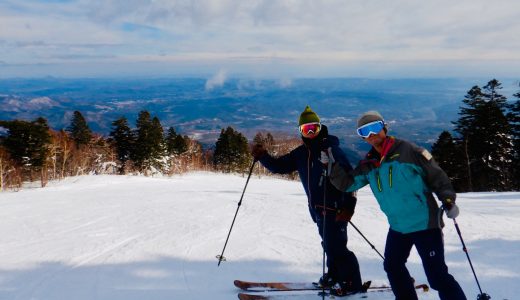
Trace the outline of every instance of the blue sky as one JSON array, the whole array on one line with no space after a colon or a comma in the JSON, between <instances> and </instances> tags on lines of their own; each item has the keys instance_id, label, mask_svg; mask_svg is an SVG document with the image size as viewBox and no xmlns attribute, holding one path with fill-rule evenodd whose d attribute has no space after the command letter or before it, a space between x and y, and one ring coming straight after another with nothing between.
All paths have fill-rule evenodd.
<instances>
[{"instance_id":1,"label":"blue sky","mask_svg":"<svg viewBox=\"0 0 520 300\"><path fill-rule=\"evenodd\" d=\"M152 0L0 0L0 78L52 76L63 77L144 76L208 76L215 74L242 75L264 77L458 77L518 77L520 68L520 1L516 0L436 0L426 1L324 0L320 1L300 0L200 0L196 1Z\"/></svg>"}]
</instances>

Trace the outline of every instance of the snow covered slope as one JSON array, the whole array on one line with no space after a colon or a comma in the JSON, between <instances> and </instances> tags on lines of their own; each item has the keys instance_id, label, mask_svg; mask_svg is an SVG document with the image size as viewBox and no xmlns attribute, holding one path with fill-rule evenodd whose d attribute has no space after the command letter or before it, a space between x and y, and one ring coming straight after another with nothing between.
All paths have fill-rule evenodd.
<instances>
[{"instance_id":1,"label":"snow covered slope","mask_svg":"<svg viewBox=\"0 0 520 300\"><path fill-rule=\"evenodd\" d=\"M92 176L76 177L53 183L48 187L0 193L0 299L218 299L236 299L237 292L232 283L234 279L255 280L313 281L320 277L322 252L316 228L308 214L306 197L300 183L265 177L251 179L225 253L227 260L218 267L215 256L221 252L246 179L240 176L209 173L193 173L171 178L157 178L114 176ZM482 287L494 299L519 299L520 289L520 193L471 193L459 195L460 216L457 220L460 226ZM369 190L364 189L359 192L358 206L353 221L379 250L383 251L388 226ZM447 262L451 272L461 284L469 299L476 299L478 290L452 222L446 218L445 238ZM349 246L359 257L363 279L379 284L387 283L381 259L353 228L349 228ZM408 262L409 269L418 282L426 282L419 258L414 250ZM419 295L421 299L438 299L435 291ZM377 299L393 299L392 294L380 294Z\"/></svg>"}]
</instances>

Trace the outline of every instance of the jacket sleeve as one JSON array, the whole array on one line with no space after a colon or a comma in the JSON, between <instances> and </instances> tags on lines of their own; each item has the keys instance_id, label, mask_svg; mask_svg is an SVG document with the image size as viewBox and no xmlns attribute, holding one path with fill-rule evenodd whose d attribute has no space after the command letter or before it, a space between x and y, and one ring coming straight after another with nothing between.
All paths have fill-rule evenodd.
<instances>
[{"instance_id":1,"label":"jacket sleeve","mask_svg":"<svg viewBox=\"0 0 520 300\"><path fill-rule=\"evenodd\" d=\"M430 153L425 149L415 145L412 145L412 149L415 160L417 164L421 167L424 172L424 179L428 187L436 194L438 199L444 203L448 199L454 202L456 198L456 194L453 188L450 180L448 176L440 167L435 161Z\"/></svg>"},{"instance_id":2,"label":"jacket sleeve","mask_svg":"<svg viewBox=\"0 0 520 300\"><path fill-rule=\"evenodd\" d=\"M297 170L297 164L296 151L299 149L297 148L289 153L280 157L276 158L268 154L265 155L259 160L265 168L274 173L283 174L287 174L293 172Z\"/></svg>"},{"instance_id":3,"label":"jacket sleeve","mask_svg":"<svg viewBox=\"0 0 520 300\"><path fill-rule=\"evenodd\" d=\"M347 210L351 216L354 212L357 201L354 191L348 191L348 192L343 189L337 189L344 194L342 196L342 200L338 205L340 210ZM331 147L332 154L337 164L339 164L345 171L350 172L353 170L351 165L347 157L338 145ZM332 182L332 174L330 174L329 179L332 185L336 188Z\"/></svg>"},{"instance_id":4,"label":"jacket sleeve","mask_svg":"<svg viewBox=\"0 0 520 300\"><path fill-rule=\"evenodd\" d=\"M332 170L330 175L330 179L332 183L338 190L348 192L352 192L357 190L368 184L369 182L365 173L366 173L365 166L361 163L354 169L348 169L339 163L337 162L333 164Z\"/></svg>"},{"instance_id":5,"label":"jacket sleeve","mask_svg":"<svg viewBox=\"0 0 520 300\"><path fill-rule=\"evenodd\" d=\"M345 170L350 171L352 170L352 167L348 159L345 154L341 149L339 146L335 146L331 147L332 154L334 158L335 162L339 163Z\"/></svg>"}]
</instances>

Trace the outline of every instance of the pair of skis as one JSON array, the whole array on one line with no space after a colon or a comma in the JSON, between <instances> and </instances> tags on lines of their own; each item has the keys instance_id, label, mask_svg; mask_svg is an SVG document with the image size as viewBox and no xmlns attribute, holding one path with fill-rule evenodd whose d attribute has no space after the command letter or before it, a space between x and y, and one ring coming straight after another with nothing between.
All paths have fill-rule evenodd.
<instances>
[{"instance_id":1,"label":"pair of skis","mask_svg":"<svg viewBox=\"0 0 520 300\"><path fill-rule=\"evenodd\" d=\"M316 283L294 282L250 282L238 280L234 280L234 285L238 288L245 291L238 294L238 298L241 300L254 300L269 299L273 300L299 298L308 299L318 299L318 297L323 298L324 294L318 293L323 289ZM366 287L367 293L391 291L390 286L370 286L370 280L363 285ZM425 292L429 290L428 285L424 284L414 286L417 289L423 290ZM342 296L362 295L365 293L348 293ZM325 296L332 297L327 288L325 291Z\"/></svg>"}]
</instances>

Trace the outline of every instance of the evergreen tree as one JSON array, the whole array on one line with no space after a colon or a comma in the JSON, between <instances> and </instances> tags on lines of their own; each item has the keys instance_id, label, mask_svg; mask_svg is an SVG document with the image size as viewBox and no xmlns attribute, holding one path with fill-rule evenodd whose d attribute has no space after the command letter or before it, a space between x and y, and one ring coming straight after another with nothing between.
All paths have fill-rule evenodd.
<instances>
[{"instance_id":1,"label":"evergreen tree","mask_svg":"<svg viewBox=\"0 0 520 300\"><path fill-rule=\"evenodd\" d=\"M46 119L40 117L34 121L30 122L18 120L10 121L0 121L0 127L3 127L7 129L7 134L2 137L2 143L12 158L19 167L40 171L45 164L49 151L49 146L51 142L51 136L49 132L49 127Z\"/></svg>"},{"instance_id":2,"label":"evergreen tree","mask_svg":"<svg viewBox=\"0 0 520 300\"><path fill-rule=\"evenodd\" d=\"M188 149L188 140L187 136L184 137L180 135L178 135L173 127L170 127L168 130L166 138L165 137L166 143L166 147L168 155L178 155L183 153L187 151Z\"/></svg>"},{"instance_id":3,"label":"evergreen tree","mask_svg":"<svg viewBox=\"0 0 520 300\"><path fill-rule=\"evenodd\" d=\"M74 111L70 126L67 129L68 132L70 132L71 136L75 143L77 148L89 144L93 136L92 132L89 127L85 119L82 114L78 111Z\"/></svg>"},{"instance_id":4,"label":"evergreen tree","mask_svg":"<svg viewBox=\"0 0 520 300\"><path fill-rule=\"evenodd\" d=\"M476 133L474 131L474 126L483 107L485 103L484 99L484 95L481 89L477 86L473 86L468 92L463 101L466 107L462 106L460 108L460 112L458 113L461 117L455 122L453 122L455 126L455 130L463 137L469 137Z\"/></svg>"},{"instance_id":5,"label":"evergreen tree","mask_svg":"<svg viewBox=\"0 0 520 300\"><path fill-rule=\"evenodd\" d=\"M454 187L457 192L463 192L468 190L467 181L468 183L466 169L464 165L464 156L461 147L456 142L448 131L443 131L439 136L437 141L432 146L432 154L438 164L448 175Z\"/></svg>"},{"instance_id":6,"label":"evergreen tree","mask_svg":"<svg viewBox=\"0 0 520 300\"><path fill-rule=\"evenodd\" d=\"M475 149L479 144L480 137L474 129L474 127L477 121L485 103L483 99L484 95L479 86L473 86L468 92L463 100L465 106L461 106L459 114L460 116L458 120L452 123L455 125L455 130L460 136L456 142L462 146L464 156L465 168L467 181L466 185L469 191L473 191L473 171L476 160L472 154L470 157L470 151L467 149Z\"/></svg>"},{"instance_id":7,"label":"evergreen tree","mask_svg":"<svg viewBox=\"0 0 520 300\"><path fill-rule=\"evenodd\" d=\"M132 148L134 143L134 137L128 123L127 117L122 117L112 123L113 128L110 134L113 140L117 155L118 160L121 162L121 166L119 170L120 174L124 174L124 171L126 167L126 164L129 159L132 152Z\"/></svg>"},{"instance_id":8,"label":"evergreen tree","mask_svg":"<svg viewBox=\"0 0 520 300\"><path fill-rule=\"evenodd\" d=\"M507 115L512 131L513 139L514 151L512 167L514 171L513 173L514 183L514 187L516 190L520 190L520 91L513 96L518 99L509 107L509 112Z\"/></svg>"},{"instance_id":9,"label":"evergreen tree","mask_svg":"<svg viewBox=\"0 0 520 300\"><path fill-rule=\"evenodd\" d=\"M240 133L231 127L227 127L227 129L222 129L216 144L213 160L213 162L216 168L228 172L237 171L242 172L246 170L248 166L250 158L248 143L247 139Z\"/></svg>"},{"instance_id":10,"label":"evergreen tree","mask_svg":"<svg viewBox=\"0 0 520 300\"><path fill-rule=\"evenodd\" d=\"M455 131L459 133L460 137L458 141L462 148L466 163L466 169L468 173L468 186L470 190L480 191L501 190L507 190L511 188L511 169L512 145L509 125L504 114L507 103L505 97L499 94L501 87L500 83L494 79L489 82L482 90L476 85L470 90L463 101L466 107L461 107L459 120L455 122Z\"/></svg>"},{"instance_id":11,"label":"evergreen tree","mask_svg":"<svg viewBox=\"0 0 520 300\"><path fill-rule=\"evenodd\" d=\"M159 160L163 153L163 132L162 127L157 116L152 119L149 111L141 111L139 114L136 123L135 142L131 157L134 163L139 169L144 170L148 169L152 166L157 166Z\"/></svg>"},{"instance_id":12,"label":"evergreen tree","mask_svg":"<svg viewBox=\"0 0 520 300\"><path fill-rule=\"evenodd\" d=\"M486 103L483 115L482 135L486 136L486 141L481 147L484 155L482 158L489 171L487 176L488 190L492 190L507 191L512 189L513 177L512 175L513 171L512 167L514 152L511 126L506 115L508 107L507 98L500 94L501 85L495 78L487 83L487 85L483 87Z\"/></svg>"},{"instance_id":13,"label":"evergreen tree","mask_svg":"<svg viewBox=\"0 0 520 300\"><path fill-rule=\"evenodd\" d=\"M159 161L165 154L164 131L162 126L157 116L152 119L151 137L152 149L152 153L153 165L157 167L161 167Z\"/></svg>"}]
</instances>

